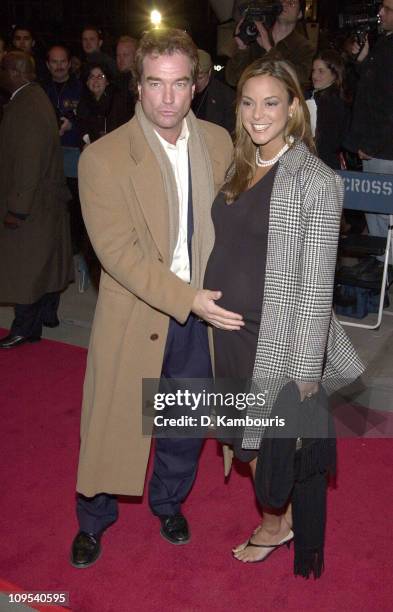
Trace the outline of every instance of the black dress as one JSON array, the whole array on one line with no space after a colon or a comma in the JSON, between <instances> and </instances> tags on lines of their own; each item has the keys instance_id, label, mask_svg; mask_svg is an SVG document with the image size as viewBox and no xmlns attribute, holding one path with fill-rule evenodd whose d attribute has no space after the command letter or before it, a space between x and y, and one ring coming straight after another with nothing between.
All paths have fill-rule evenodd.
<instances>
[{"instance_id":1,"label":"black dress","mask_svg":"<svg viewBox=\"0 0 393 612\"><path fill-rule=\"evenodd\" d=\"M204 287L211 290L220 290L224 294L217 304L224 308L243 315L245 326L239 331L226 331L214 328L215 374L216 378L238 381L250 381L253 372L261 317L263 299L269 220L270 200L277 164L275 164L267 174L248 190L242 193L234 203L227 205L221 192L212 205L212 217L215 229L215 243L206 268ZM241 448L241 438L238 434L233 440L226 438L225 442L233 445L236 456L243 461L250 461L257 456L257 451L247 451Z\"/></svg>"}]
</instances>

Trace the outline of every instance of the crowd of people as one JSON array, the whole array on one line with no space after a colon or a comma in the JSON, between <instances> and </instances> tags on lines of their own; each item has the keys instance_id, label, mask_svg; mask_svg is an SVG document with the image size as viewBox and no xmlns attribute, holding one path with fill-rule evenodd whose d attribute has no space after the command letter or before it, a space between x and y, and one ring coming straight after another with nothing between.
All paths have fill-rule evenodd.
<instances>
[{"instance_id":1,"label":"crowd of people","mask_svg":"<svg viewBox=\"0 0 393 612\"><path fill-rule=\"evenodd\" d=\"M347 49L357 76L348 86L345 58L336 50L313 48L299 27L305 11L302 0L282 0L283 10L270 30L256 21L257 37L250 45L239 36L242 21L239 17L234 34L237 50L226 66L227 85L214 77L212 58L180 30L158 29L145 33L140 41L123 35L116 44L116 59L103 52L101 30L89 25L80 35L84 54L78 63L64 44L50 46L45 64L34 58L34 34L26 27L15 27L10 50L0 38L4 113L0 128L0 202L0 301L15 304L15 319L9 334L0 341L0 348L8 349L41 339L42 325L56 326L60 293L72 278L72 253L67 204L76 187L64 179L60 146L81 148L78 183L84 223L102 269L98 301L91 335L83 397L77 504L79 530L72 544L71 562L76 569L91 566L100 556L102 534L118 517L117 495L142 495L151 440L143 429L141 379L158 379L161 391L176 393L183 379L211 379L213 368L218 378L231 381L231 389L256 395L261 388L266 396L262 406L251 405L247 414L256 421L221 434L227 472L233 456L249 464L263 513L262 523L245 542L233 548L234 557L243 563L263 561L280 546L295 541L295 574L319 577L323 569L327 474L335 469L335 446L326 393L356 378L364 368L332 310L335 268L343 199L343 183L335 171L341 167L344 148L359 156L368 171L393 173L393 34L393 0L384 0L380 13L383 31L372 46L353 41ZM149 486L149 505L160 522L160 534L171 544L187 544L191 532L180 507L193 485L204 436L167 436L156 438L153 470ZM284 440L270 439L262 420L276 414L298 419ZM183 413L180 405L171 406L167 414L175 419ZM213 364L209 348L214 345Z\"/></svg>"}]
</instances>

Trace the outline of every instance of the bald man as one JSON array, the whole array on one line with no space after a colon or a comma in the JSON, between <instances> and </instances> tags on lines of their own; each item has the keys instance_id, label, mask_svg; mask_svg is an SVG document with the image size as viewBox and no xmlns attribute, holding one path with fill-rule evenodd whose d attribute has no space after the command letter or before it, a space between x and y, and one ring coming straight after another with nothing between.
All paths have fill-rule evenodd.
<instances>
[{"instance_id":1,"label":"bald man","mask_svg":"<svg viewBox=\"0 0 393 612\"><path fill-rule=\"evenodd\" d=\"M114 83L115 87L112 108L112 115L114 126L119 127L130 120L133 117L136 100L136 87L133 73L135 53L138 45L138 41L130 36L126 35L119 38L116 47L116 60L118 72Z\"/></svg>"},{"instance_id":2,"label":"bald man","mask_svg":"<svg viewBox=\"0 0 393 612\"><path fill-rule=\"evenodd\" d=\"M235 92L227 85L217 79L214 75L214 68L212 59L209 53L204 50L198 49L198 54L199 66L195 88L195 94L192 103L192 109L194 113L198 118L214 123L223 127L232 135L235 128Z\"/></svg>"},{"instance_id":3,"label":"bald man","mask_svg":"<svg viewBox=\"0 0 393 612\"><path fill-rule=\"evenodd\" d=\"M69 49L61 45L54 45L48 50L47 59L47 66L51 77L43 84L43 88L51 101L55 109L59 124L59 132L62 146L73 147L79 147L81 138L76 121L76 110L81 97L82 87L80 80L70 74L71 65Z\"/></svg>"},{"instance_id":4,"label":"bald man","mask_svg":"<svg viewBox=\"0 0 393 612\"><path fill-rule=\"evenodd\" d=\"M138 45L138 41L134 38L126 35L120 37L117 43L116 50L116 57L117 67L120 73L131 73L134 68L134 63L136 50Z\"/></svg>"},{"instance_id":5,"label":"bald man","mask_svg":"<svg viewBox=\"0 0 393 612\"><path fill-rule=\"evenodd\" d=\"M15 317L9 334L0 340L0 349L9 349L40 340L43 324L52 327L58 325L57 312L61 290L65 288L73 275L67 204L69 196L65 183L56 116L50 101L39 85L34 82L35 68L31 55L21 51L10 51L2 60L2 83L11 95L10 102L4 110L4 116L0 126L0 237L0 302L15 304Z\"/></svg>"}]
</instances>

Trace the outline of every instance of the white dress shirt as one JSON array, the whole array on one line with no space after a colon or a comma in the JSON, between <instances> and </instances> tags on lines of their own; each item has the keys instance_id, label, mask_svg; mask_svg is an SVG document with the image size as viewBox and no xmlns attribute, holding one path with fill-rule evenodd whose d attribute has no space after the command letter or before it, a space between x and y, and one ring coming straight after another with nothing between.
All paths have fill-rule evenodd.
<instances>
[{"instance_id":1,"label":"white dress shirt","mask_svg":"<svg viewBox=\"0 0 393 612\"><path fill-rule=\"evenodd\" d=\"M184 281L190 283L190 265L187 241L188 207L189 178L188 155L188 144L189 132L186 121L184 119L181 133L175 145L171 144L155 132L167 155L174 173L177 188L179 204L179 228L177 240L170 268L172 272Z\"/></svg>"}]
</instances>

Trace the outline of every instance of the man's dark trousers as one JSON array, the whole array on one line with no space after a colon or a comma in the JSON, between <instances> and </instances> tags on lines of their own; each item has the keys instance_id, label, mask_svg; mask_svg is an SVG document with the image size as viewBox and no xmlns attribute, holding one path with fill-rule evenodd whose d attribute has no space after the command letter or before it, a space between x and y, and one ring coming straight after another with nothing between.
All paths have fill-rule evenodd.
<instances>
[{"instance_id":1,"label":"man's dark trousers","mask_svg":"<svg viewBox=\"0 0 393 612\"><path fill-rule=\"evenodd\" d=\"M15 317L11 327L10 334L22 336L29 338L35 337L40 338L42 334L42 327L43 323L53 323L57 318L57 311L60 300L60 292L45 293L39 300L32 304L15 304Z\"/></svg>"},{"instance_id":2,"label":"man's dark trousers","mask_svg":"<svg viewBox=\"0 0 393 612\"><path fill-rule=\"evenodd\" d=\"M194 428L200 434L199 438L184 437L157 437L155 441L155 454L153 472L149 485L149 502L153 513L159 516L172 516L180 512L181 503L185 498L191 488L196 474L198 459L201 447L203 441L200 428ZM207 379L212 377L206 325L202 322L198 321L194 315L190 315L186 324L182 326L171 319L163 364L162 375L165 379L160 390L168 389L172 393L178 390L187 389L188 384L182 385L180 379L184 378L193 379ZM168 416L195 416L199 419L205 412L201 407L196 414L188 407L175 407ZM199 386L198 382L192 384L191 391L200 391L206 386L202 380ZM176 435L176 432L169 431L170 436ZM175 383L171 385L171 379L176 379ZM163 417L167 416L164 411Z\"/></svg>"},{"instance_id":3,"label":"man's dark trousers","mask_svg":"<svg viewBox=\"0 0 393 612\"><path fill-rule=\"evenodd\" d=\"M200 450L203 442L203 438L157 438L155 442L155 454L153 472L149 485L149 502L154 515L174 515L180 511L180 505L190 490L195 478ZM162 376L167 379L198 378L208 379L212 376L206 325L191 314L185 325L180 325L171 318L163 361ZM77 503L77 515L81 531L98 534L116 520L118 516L117 496L101 493L90 499L78 494ZM182 409L184 414L191 415L190 408Z\"/></svg>"}]
</instances>

